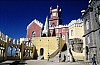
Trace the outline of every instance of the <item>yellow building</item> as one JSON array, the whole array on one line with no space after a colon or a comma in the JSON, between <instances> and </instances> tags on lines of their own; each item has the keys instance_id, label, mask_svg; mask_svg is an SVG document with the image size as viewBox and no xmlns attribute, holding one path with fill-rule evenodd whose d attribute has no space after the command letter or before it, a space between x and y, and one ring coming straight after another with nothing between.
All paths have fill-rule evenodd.
<instances>
[{"instance_id":1,"label":"yellow building","mask_svg":"<svg viewBox=\"0 0 100 65\"><path fill-rule=\"evenodd\" d=\"M63 42L62 38L56 37L33 37L32 40L33 45L36 47L35 57L36 55L38 59L48 59L48 52L50 57L51 58L58 54L58 51L59 53L64 45L64 40Z\"/></svg>"},{"instance_id":2,"label":"yellow building","mask_svg":"<svg viewBox=\"0 0 100 65\"><path fill-rule=\"evenodd\" d=\"M69 25L69 38L70 42L71 46L70 44L71 48L70 52L73 54L71 55L75 61L80 60L84 60L85 58L85 48L84 50L85 47L84 38L82 37L84 34L83 21L80 19L76 20L72 20L69 24L68 27Z\"/></svg>"}]
</instances>

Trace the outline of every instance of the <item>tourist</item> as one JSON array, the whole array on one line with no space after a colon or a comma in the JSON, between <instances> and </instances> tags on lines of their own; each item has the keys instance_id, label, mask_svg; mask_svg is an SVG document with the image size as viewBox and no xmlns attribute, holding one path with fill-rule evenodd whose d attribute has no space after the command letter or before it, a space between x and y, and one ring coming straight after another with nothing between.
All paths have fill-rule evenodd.
<instances>
[{"instance_id":1,"label":"tourist","mask_svg":"<svg viewBox=\"0 0 100 65\"><path fill-rule=\"evenodd\" d=\"M92 65L94 65L95 64L96 65L95 55L96 54L93 54L92 61Z\"/></svg>"}]
</instances>

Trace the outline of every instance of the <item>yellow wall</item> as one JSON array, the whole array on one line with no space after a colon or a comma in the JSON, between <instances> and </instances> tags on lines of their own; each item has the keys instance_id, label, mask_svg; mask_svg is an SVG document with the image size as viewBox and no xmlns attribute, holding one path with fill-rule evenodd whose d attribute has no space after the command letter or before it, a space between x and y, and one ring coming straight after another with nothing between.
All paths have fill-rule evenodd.
<instances>
[{"instance_id":1,"label":"yellow wall","mask_svg":"<svg viewBox=\"0 0 100 65\"><path fill-rule=\"evenodd\" d=\"M34 37L32 38L32 42L36 48L39 57L40 56L40 50L42 48L44 49L44 53L43 53L44 59L47 59L48 58L48 52L52 57L55 56L57 54L57 52L59 52L60 50L63 47L64 43L63 40L60 38L59 37ZM60 43L60 47L59 46L58 44ZM59 49L60 48L60 49Z\"/></svg>"},{"instance_id":2,"label":"yellow wall","mask_svg":"<svg viewBox=\"0 0 100 65\"><path fill-rule=\"evenodd\" d=\"M78 24L78 26L76 25L77 26L74 25L69 27L69 39L79 38L83 40L83 53L79 53L72 51L73 56L75 60L85 60L85 48L84 50L85 46L85 39L82 37L84 34L83 22L82 24ZM73 36L71 36L71 30L73 30ZM79 26L80 25L82 26Z\"/></svg>"},{"instance_id":3,"label":"yellow wall","mask_svg":"<svg viewBox=\"0 0 100 65\"><path fill-rule=\"evenodd\" d=\"M69 39L78 38L84 39L82 38L84 37L82 37L84 33L83 25L82 27L78 27L72 26L73 27L69 27ZM71 36L71 30L73 30L73 36Z\"/></svg>"}]
</instances>

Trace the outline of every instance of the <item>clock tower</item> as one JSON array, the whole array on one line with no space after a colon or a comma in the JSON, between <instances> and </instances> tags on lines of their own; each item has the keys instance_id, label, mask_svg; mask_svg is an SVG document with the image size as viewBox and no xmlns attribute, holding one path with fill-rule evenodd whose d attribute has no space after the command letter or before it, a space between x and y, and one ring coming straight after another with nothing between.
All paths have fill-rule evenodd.
<instances>
[{"instance_id":1,"label":"clock tower","mask_svg":"<svg viewBox=\"0 0 100 65\"><path fill-rule=\"evenodd\" d=\"M60 25L62 22L60 18L61 16L61 8L60 10L58 4L56 9L52 9L52 7L50 7L50 16L49 23L49 27L54 27Z\"/></svg>"}]
</instances>

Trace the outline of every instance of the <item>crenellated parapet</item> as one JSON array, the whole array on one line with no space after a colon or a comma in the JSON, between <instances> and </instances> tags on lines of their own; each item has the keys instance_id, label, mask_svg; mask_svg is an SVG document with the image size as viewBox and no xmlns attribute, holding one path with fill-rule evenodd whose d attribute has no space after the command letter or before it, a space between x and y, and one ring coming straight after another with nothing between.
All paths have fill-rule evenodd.
<instances>
[{"instance_id":1,"label":"crenellated parapet","mask_svg":"<svg viewBox=\"0 0 100 65\"><path fill-rule=\"evenodd\" d=\"M76 20L72 20L68 25L68 27L82 27L83 25L83 21L80 19Z\"/></svg>"},{"instance_id":2,"label":"crenellated parapet","mask_svg":"<svg viewBox=\"0 0 100 65\"><path fill-rule=\"evenodd\" d=\"M57 28L61 28L68 27L67 23L66 25L61 25L54 27Z\"/></svg>"},{"instance_id":3,"label":"crenellated parapet","mask_svg":"<svg viewBox=\"0 0 100 65\"><path fill-rule=\"evenodd\" d=\"M43 26L43 24L36 19L35 19L27 26L27 30L28 30L30 26L34 23L35 23L42 28Z\"/></svg>"}]
</instances>

